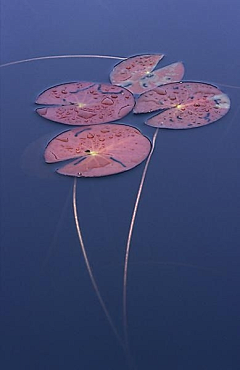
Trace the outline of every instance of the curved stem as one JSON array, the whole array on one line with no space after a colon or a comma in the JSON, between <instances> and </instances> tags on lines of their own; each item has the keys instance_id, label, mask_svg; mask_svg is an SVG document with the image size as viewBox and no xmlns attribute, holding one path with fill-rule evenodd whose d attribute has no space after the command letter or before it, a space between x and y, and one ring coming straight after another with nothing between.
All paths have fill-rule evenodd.
<instances>
[{"instance_id":1,"label":"curved stem","mask_svg":"<svg viewBox=\"0 0 240 370\"><path fill-rule=\"evenodd\" d=\"M97 55L93 55L83 54L77 55L79 54L74 54L72 55L62 55L46 56L30 58L6 63L0 65L0 67L5 67L18 64L35 61L44 60L54 59L73 58L98 58L109 59L124 60L128 58L118 57L120 56Z\"/></svg>"},{"instance_id":2,"label":"curved stem","mask_svg":"<svg viewBox=\"0 0 240 370\"><path fill-rule=\"evenodd\" d=\"M213 84L218 85L229 88L238 89L240 89L240 86L234 85L225 84L217 82L212 82Z\"/></svg>"},{"instance_id":3,"label":"curved stem","mask_svg":"<svg viewBox=\"0 0 240 370\"><path fill-rule=\"evenodd\" d=\"M123 315L124 337L125 343L128 353L129 351L128 326L127 319L127 286L128 270L129 258L130 248L133 231L134 226L137 212L140 199L142 192L145 179L148 168L152 155L154 151L156 140L159 129L157 128L153 136L153 138L152 147L146 162L141 179L136 199L134 208L130 225L125 254L124 272L123 281Z\"/></svg>"},{"instance_id":4,"label":"curved stem","mask_svg":"<svg viewBox=\"0 0 240 370\"><path fill-rule=\"evenodd\" d=\"M127 59L126 57L114 56L104 55L84 54L68 54L66 55L58 55L46 56L29 58L16 61L14 61L6 63L0 65L0 68L29 62L43 60L55 59L74 58L99 58L108 59L123 60ZM223 86L235 89L240 89L240 86L225 84L217 82L211 82L214 84Z\"/></svg>"},{"instance_id":5,"label":"curved stem","mask_svg":"<svg viewBox=\"0 0 240 370\"><path fill-rule=\"evenodd\" d=\"M46 56L29 58L16 61L14 61L6 63L0 65L0 68L15 65L24 63L29 62L43 60L55 59L74 58L99 58L108 59L125 60L128 58L124 57L114 56L104 55L84 54L68 54L66 55L60 55ZM235 89L240 89L240 86L226 84L215 82L211 82L214 84L223 86Z\"/></svg>"},{"instance_id":6,"label":"curved stem","mask_svg":"<svg viewBox=\"0 0 240 370\"><path fill-rule=\"evenodd\" d=\"M84 244L82 235L79 222L77 210L76 192L77 186L77 179L75 176L74 180L73 189L73 204L74 218L77 232L80 244L84 259L88 272L93 287L100 304L109 323L115 336L119 343L123 348L125 351L125 347L122 340L119 335L117 330L114 324L108 311L101 295L95 279L90 265L86 251Z\"/></svg>"}]
</instances>

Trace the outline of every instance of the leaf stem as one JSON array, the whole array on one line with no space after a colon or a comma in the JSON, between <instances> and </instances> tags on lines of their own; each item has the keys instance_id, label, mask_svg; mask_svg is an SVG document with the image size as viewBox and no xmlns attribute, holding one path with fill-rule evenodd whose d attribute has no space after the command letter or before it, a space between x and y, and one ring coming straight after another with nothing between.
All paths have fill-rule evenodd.
<instances>
[{"instance_id":1,"label":"leaf stem","mask_svg":"<svg viewBox=\"0 0 240 370\"><path fill-rule=\"evenodd\" d=\"M157 128L153 136L152 147L146 162L141 179L136 199L131 220L129 231L126 248L125 257L124 269L123 284L123 319L124 335L125 345L128 352L130 352L129 347L128 327L127 316L127 288L128 270L129 260L130 248L135 221L140 200L141 196L146 175L151 158L154 151L156 140L158 133L159 129Z\"/></svg>"},{"instance_id":2,"label":"leaf stem","mask_svg":"<svg viewBox=\"0 0 240 370\"><path fill-rule=\"evenodd\" d=\"M78 214L77 209L76 193L77 187L77 179L75 176L73 186L73 206L74 218L77 232L79 241L84 259L88 272L91 282L97 297L106 317L118 342L124 350L125 352L125 347L123 342L119 335L117 330L107 309L100 292L92 271L86 251L79 222Z\"/></svg>"}]
</instances>

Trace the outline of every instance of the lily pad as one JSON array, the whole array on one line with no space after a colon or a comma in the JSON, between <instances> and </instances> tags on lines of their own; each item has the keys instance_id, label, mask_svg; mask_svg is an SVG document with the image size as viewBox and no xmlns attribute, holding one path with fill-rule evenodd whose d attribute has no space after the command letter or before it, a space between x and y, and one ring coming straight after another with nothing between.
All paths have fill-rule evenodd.
<instances>
[{"instance_id":1,"label":"lily pad","mask_svg":"<svg viewBox=\"0 0 240 370\"><path fill-rule=\"evenodd\" d=\"M54 138L47 146L45 152L45 161L48 163L54 163L68 160L72 160L56 171L59 173L65 175L77 177L96 177L110 175L126 171L133 168L142 162L149 154L151 147L149 139L142 135L140 131L130 126L119 124L103 124L105 125L89 126L76 128L62 133Z\"/></svg>"},{"instance_id":2,"label":"lily pad","mask_svg":"<svg viewBox=\"0 0 240 370\"><path fill-rule=\"evenodd\" d=\"M183 78L184 72L184 68L183 63L180 62L174 63L165 67L153 71L159 61L163 58L163 54L157 55L143 55L129 58L123 61L116 65L110 75L110 80L114 85L118 85L124 87L130 91L134 94L141 94L154 88L160 85L166 84L170 82L174 82L179 81Z\"/></svg>"},{"instance_id":3,"label":"lily pad","mask_svg":"<svg viewBox=\"0 0 240 370\"><path fill-rule=\"evenodd\" d=\"M36 109L37 113L47 119L57 122L70 125L84 125L105 123L120 119L129 113L135 104L133 95L127 90L122 87L114 86L110 84L99 84L91 82L75 82L55 86L48 89L41 94L39 96L36 101L37 104L45 105L46 106Z\"/></svg>"},{"instance_id":4,"label":"lily pad","mask_svg":"<svg viewBox=\"0 0 240 370\"><path fill-rule=\"evenodd\" d=\"M210 84L194 82L181 82L177 83L172 83L154 89L141 95L137 101L135 106L134 113L143 113L155 111L160 109L162 112L147 120L146 124L154 127L174 129L184 129L197 127L206 125L218 120L226 114L230 108L230 101L229 97L216 87Z\"/></svg>"}]
</instances>

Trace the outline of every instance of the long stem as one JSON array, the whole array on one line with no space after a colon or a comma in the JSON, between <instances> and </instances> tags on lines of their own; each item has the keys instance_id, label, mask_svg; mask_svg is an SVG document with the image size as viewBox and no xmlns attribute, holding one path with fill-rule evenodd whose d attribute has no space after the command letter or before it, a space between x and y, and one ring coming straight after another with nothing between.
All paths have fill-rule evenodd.
<instances>
[{"instance_id":1,"label":"long stem","mask_svg":"<svg viewBox=\"0 0 240 370\"><path fill-rule=\"evenodd\" d=\"M74 218L77 232L81 248L86 266L95 292L101 306L108 321L116 338L121 346L125 351L125 347L122 340L119 335L117 330L107 309L99 290L98 286L94 277L88 258L84 244L82 234L80 227L77 209L76 193L77 185L77 179L75 176L74 180L73 189L73 206Z\"/></svg>"},{"instance_id":2,"label":"long stem","mask_svg":"<svg viewBox=\"0 0 240 370\"><path fill-rule=\"evenodd\" d=\"M118 57L120 56L97 55L93 55L83 54L77 55L79 54L74 54L72 55L60 55L46 56L30 58L6 63L0 65L0 67L5 67L18 64L35 61L44 60L54 59L73 58L96 58L109 59L124 60L128 58Z\"/></svg>"},{"instance_id":3,"label":"long stem","mask_svg":"<svg viewBox=\"0 0 240 370\"><path fill-rule=\"evenodd\" d=\"M127 59L126 57L112 56L105 55L83 54L69 54L65 55L54 55L38 57L29 58L16 61L14 61L6 63L0 65L0 68L24 63L29 62L43 60L55 59L74 58L97 58L108 59L123 60ZM217 82L211 82L211 83L235 89L240 89L240 86L224 84Z\"/></svg>"},{"instance_id":4,"label":"long stem","mask_svg":"<svg viewBox=\"0 0 240 370\"><path fill-rule=\"evenodd\" d=\"M225 84L218 82L212 82L213 84L218 85L229 88L238 89L240 89L240 86L234 85Z\"/></svg>"},{"instance_id":5,"label":"long stem","mask_svg":"<svg viewBox=\"0 0 240 370\"><path fill-rule=\"evenodd\" d=\"M136 217L139 203L141 196L146 175L151 158L154 151L157 136L158 132L159 129L157 128L153 136L153 138L152 147L146 162L141 179L136 199L134 208L130 225L125 254L124 272L123 281L123 315L124 337L125 343L128 353L129 351L128 327L127 318L127 285L128 271L129 257L131 241Z\"/></svg>"}]
</instances>

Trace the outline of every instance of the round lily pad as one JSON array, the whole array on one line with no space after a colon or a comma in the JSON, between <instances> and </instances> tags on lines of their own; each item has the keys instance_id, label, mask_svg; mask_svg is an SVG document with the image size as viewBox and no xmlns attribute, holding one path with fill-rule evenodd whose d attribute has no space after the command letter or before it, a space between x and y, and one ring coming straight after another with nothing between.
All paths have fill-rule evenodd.
<instances>
[{"instance_id":1,"label":"round lily pad","mask_svg":"<svg viewBox=\"0 0 240 370\"><path fill-rule=\"evenodd\" d=\"M68 83L52 87L41 93L35 102L44 106L36 110L38 114L47 119L57 122L70 125L84 125L105 123L120 119L126 115L132 110L135 103L133 95L127 90L122 87L116 86L109 84L101 84L90 82L76 82L72 83Z\"/></svg>"},{"instance_id":2,"label":"round lily pad","mask_svg":"<svg viewBox=\"0 0 240 370\"><path fill-rule=\"evenodd\" d=\"M160 113L148 119L146 124L154 127L174 129L184 129L197 127L206 125L218 120L226 114L230 108L230 98L216 87L210 84L194 82L180 82L178 83L173 83L158 87L141 95L137 101L135 106L134 113L143 113L161 110Z\"/></svg>"},{"instance_id":3,"label":"round lily pad","mask_svg":"<svg viewBox=\"0 0 240 370\"><path fill-rule=\"evenodd\" d=\"M184 67L182 62L177 62L159 69L155 70L154 69L158 63L163 57L163 54L157 55L141 55L129 58L123 61L116 65L110 75L110 80L114 85L118 85L124 87L130 91L134 94L141 94L154 88L160 85L167 84L171 82L179 81L183 78L184 72Z\"/></svg>"},{"instance_id":4,"label":"round lily pad","mask_svg":"<svg viewBox=\"0 0 240 370\"><path fill-rule=\"evenodd\" d=\"M103 124L95 126L89 126L76 128L62 133L54 138L47 146L45 152L45 161L48 163L54 163L68 160L69 161L56 171L64 175L79 177L96 177L110 175L126 171L133 168L142 162L149 154L151 147L149 139L142 135L140 131L133 127L121 124Z\"/></svg>"}]
</instances>

